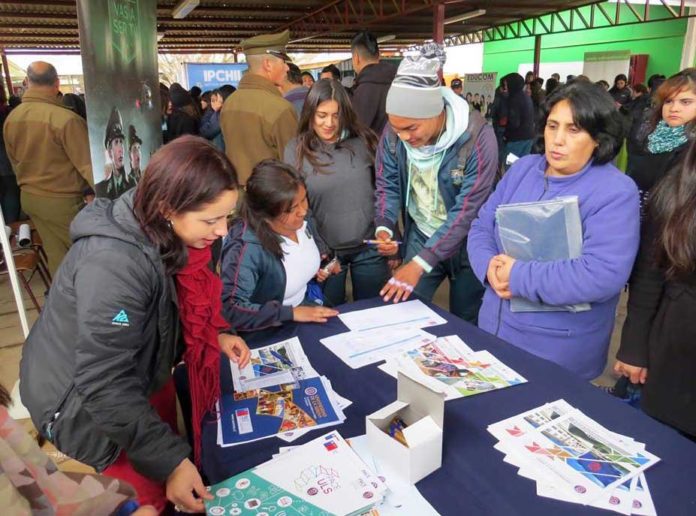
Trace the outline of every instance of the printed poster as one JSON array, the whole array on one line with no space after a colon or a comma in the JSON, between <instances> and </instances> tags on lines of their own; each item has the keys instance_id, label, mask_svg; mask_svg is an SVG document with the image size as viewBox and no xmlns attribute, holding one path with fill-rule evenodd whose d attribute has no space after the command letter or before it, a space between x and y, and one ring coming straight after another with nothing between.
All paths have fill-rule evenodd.
<instances>
[{"instance_id":1,"label":"printed poster","mask_svg":"<svg viewBox=\"0 0 696 516\"><path fill-rule=\"evenodd\" d=\"M115 0L99 1L77 0L80 41L84 74L86 104L90 146L96 195L114 199L137 184L150 157L162 144L156 33L156 0Z\"/></svg>"},{"instance_id":2,"label":"printed poster","mask_svg":"<svg viewBox=\"0 0 696 516\"><path fill-rule=\"evenodd\" d=\"M463 89L462 93L472 109L477 109L485 116L490 106L492 105L497 84L497 72L493 73L465 74L463 81Z\"/></svg>"}]
</instances>

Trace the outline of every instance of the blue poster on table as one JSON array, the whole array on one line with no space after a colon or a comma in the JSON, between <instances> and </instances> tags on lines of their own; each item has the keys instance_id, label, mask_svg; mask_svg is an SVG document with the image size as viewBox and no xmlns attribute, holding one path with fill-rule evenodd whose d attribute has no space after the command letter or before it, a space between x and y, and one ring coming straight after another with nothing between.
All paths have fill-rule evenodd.
<instances>
[{"instance_id":1,"label":"blue poster on table","mask_svg":"<svg viewBox=\"0 0 696 516\"><path fill-rule=\"evenodd\" d=\"M344 420L343 414L339 414L329 398L326 386L322 377L316 377L301 380L296 384L280 385L242 393L226 394L221 397L220 406L221 445L226 446L253 441L273 436L281 433L321 427L338 423Z\"/></svg>"},{"instance_id":2,"label":"blue poster on table","mask_svg":"<svg viewBox=\"0 0 696 516\"><path fill-rule=\"evenodd\" d=\"M188 87L198 86L203 91L213 90L227 84L234 86L236 88L244 72L249 66L245 63L185 63L185 67Z\"/></svg>"}]
</instances>

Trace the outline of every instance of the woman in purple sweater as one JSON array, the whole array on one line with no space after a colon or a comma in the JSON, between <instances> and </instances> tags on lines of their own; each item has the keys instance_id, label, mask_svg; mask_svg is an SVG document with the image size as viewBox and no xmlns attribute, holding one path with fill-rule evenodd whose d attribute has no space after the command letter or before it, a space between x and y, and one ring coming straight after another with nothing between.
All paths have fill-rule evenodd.
<instances>
[{"instance_id":1,"label":"woman in purple sweater","mask_svg":"<svg viewBox=\"0 0 696 516\"><path fill-rule=\"evenodd\" d=\"M474 272L487 288L479 315L479 327L531 353L554 362L589 380L599 375L604 368L619 295L630 274L639 244L639 196L634 182L609 163L618 151L622 135L621 123L611 97L600 87L589 83L577 82L557 90L547 100L540 123L544 154L527 156L517 161L500 182L495 191L481 209L469 232L468 251ZM568 196L578 196L583 233L582 255L578 258L552 261L520 261L504 254L500 241L495 216L497 207L502 204L548 200ZM591 310L579 312L511 312L509 300L514 296L551 305L590 304Z\"/></svg>"}]
</instances>

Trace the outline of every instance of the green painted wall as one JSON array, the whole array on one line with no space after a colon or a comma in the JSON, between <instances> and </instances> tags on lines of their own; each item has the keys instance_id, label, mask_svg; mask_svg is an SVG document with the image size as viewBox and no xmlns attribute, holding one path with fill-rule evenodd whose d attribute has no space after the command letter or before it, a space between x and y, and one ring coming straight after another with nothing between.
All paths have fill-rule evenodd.
<instances>
[{"instance_id":1,"label":"green painted wall","mask_svg":"<svg viewBox=\"0 0 696 516\"><path fill-rule=\"evenodd\" d=\"M541 62L560 62L583 61L585 52L597 52L617 50L630 50L632 54L649 54L648 62L647 77L655 73L661 73L668 76L679 71L683 44L686 31L687 21L683 19L593 29L543 36L541 45ZM534 37L484 43L483 72L498 72L499 77L512 72L517 72L519 63L532 63L534 55ZM665 16L660 7L651 7L651 19L661 18ZM611 83L613 78L604 78Z\"/></svg>"}]
</instances>

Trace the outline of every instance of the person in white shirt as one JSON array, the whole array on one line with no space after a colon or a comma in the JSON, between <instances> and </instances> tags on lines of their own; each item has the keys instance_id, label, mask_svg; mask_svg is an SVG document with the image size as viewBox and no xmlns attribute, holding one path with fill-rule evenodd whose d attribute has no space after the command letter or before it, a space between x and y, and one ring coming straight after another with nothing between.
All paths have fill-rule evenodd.
<instances>
[{"instance_id":1,"label":"person in white shirt","mask_svg":"<svg viewBox=\"0 0 696 516\"><path fill-rule=\"evenodd\" d=\"M238 219L233 222L223 244L221 274L223 281L223 312L228 322L241 332L256 331L280 325L287 321L306 322L325 322L339 313L335 310L322 306L321 289L316 287L330 275L340 273L340 266L334 265L327 270L320 267L321 259L320 248L309 224L305 221L308 211L307 193L303 178L293 167L275 160L264 160L255 167L246 185L246 191L241 202Z\"/></svg>"}]
</instances>

